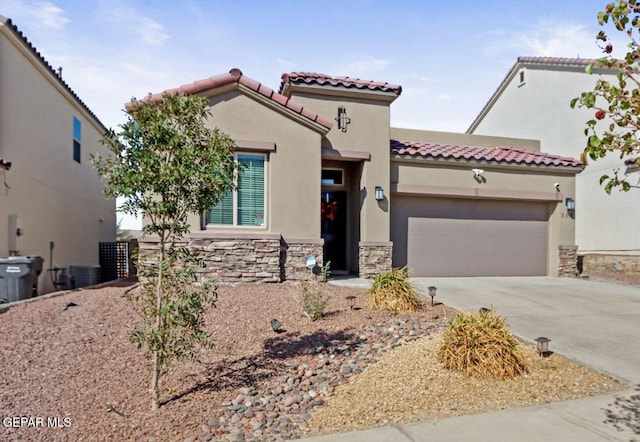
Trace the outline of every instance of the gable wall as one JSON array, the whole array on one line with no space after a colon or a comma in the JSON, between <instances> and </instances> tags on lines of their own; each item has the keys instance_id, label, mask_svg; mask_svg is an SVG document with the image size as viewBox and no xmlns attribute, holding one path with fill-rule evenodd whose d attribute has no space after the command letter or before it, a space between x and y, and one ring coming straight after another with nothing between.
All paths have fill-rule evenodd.
<instances>
[{"instance_id":1,"label":"gable wall","mask_svg":"<svg viewBox=\"0 0 640 442\"><path fill-rule=\"evenodd\" d=\"M233 138L239 140L264 141L276 143L276 150L268 155L267 184L267 229L234 229L245 231L250 230L284 234L287 238L310 239L320 239L319 206L320 208L321 135L237 90L210 98L212 118L210 122L211 127L217 127Z\"/></svg>"},{"instance_id":2,"label":"gable wall","mask_svg":"<svg viewBox=\"0 0 640 442\"><path fill-rule=\"evenodd\" d=\"M55 241L54 265L61 266L98 264L98 241L115 241L115 201L104 199L103 186L98 175L89 162L91 153L107 153L106 149L98 143L103 132L76 102L56 87L56 83L48 73L40 70L39 64L28 51L26 55L2 30L0 36L0 156L13 163L11 170L4 174L8 187L0 191L0 258L9 255L8 215L17 215L24 234L18 241L20 255L39 255L45 258L44 270L49 268L49 241ZM82 140L81 165L73 160L73 115L80 119L82 126ZM40 293L52 290L48 272L44 271L40 278Z\"/></svg>"},{"instance_id":3,"label":"gable wall","mask_svg":"<svg viewBox=\"0 0 640 442\"><path fill-rule=\"evenodd\" d=\"M295 91L291 96L294 101L313 110L329 120L334 120L337 116L338 107L344 106L351 121L345 133L340 130L336 121L323 142L323 148L330 148L340 151L352 151L367 152L371 154L371 161L365 161L360 186L360 190L363 200L361 212L360 241L369 242L384 242L389 241L390 222L389 217L390 192L387 188L390 181L389 160L389 141L390 111L388 102L337 96L317 95ZM373 198L375 186L382 186L385 192L386 200L380 203Z\"/></svg>"}]
</instances>

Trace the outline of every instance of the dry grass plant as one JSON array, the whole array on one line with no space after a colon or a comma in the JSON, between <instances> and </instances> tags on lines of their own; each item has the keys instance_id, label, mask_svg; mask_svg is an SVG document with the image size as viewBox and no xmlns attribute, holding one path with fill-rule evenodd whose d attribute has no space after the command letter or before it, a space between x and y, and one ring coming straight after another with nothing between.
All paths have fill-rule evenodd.
<instances>
[{"instance_id":1,"label":"dry grass plant","mask_svg":"<svg viewBox=\"0 0 640 442\"><path fill-rule=\"evenodd\" d=\"M373 310L383 310L409 312L414 312L420 309L421 305L420 295L408 279L408 271L406 267L391 270L391 271L382 273L376 276L371 287L368 291L367 303Z\"/></svg>"},{"instance_id":2,"label":"dry grass plant","mask_svg":"<svg viewBox=\"0 0 640 442\"><path fill-rule=\"evenodd\" d=\"M502 317L489 310L476 313L467 313L461 312L450 322L448 328L444 331L443 343L438 352L438 358L446 368L461 372L471 377L484 378L512 379L527 372L524 356L518 346L518 342L515 336L508 330L508 326Z\"/></svg>"}]
</instances>

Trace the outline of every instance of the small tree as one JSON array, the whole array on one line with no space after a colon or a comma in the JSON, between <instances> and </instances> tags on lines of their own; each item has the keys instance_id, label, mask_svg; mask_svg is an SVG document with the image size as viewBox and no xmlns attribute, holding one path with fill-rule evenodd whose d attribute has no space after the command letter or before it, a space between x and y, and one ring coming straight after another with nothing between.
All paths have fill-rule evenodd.
<instances>
[{"instance_id":1,"label":"small tree","mask_svg":"<svg viewBox=\"0 0 640 442\"><path fill-rule=\"evenodd\" d=\"M594 110L594 116L586 122L585 134L588 138L587 145L582 155L582 159L585 163L588 158L594 161L604 157L608 152L618 152L621 159L630 154L640 152L638 135L640 130L640 73L637 62L640 58L640 48L637 41L640 36L640 3L636 0L617 0L606 5L605 10L598 13L598 23L603 27L611 20L617 31L624 32L629 41L626 54L620 59L614 58L614 44L603 29L596 36L597 45L602 49L604 56L595 62L595 67L617 70L616 81L612 82L602 78L598 79L593 91L582 92L581 96L571 101L571 108L576 106ZM604 190L610 194L614 186L626 191L638 186L628 182L625 176L620 176L615 169L613 176L605 175L601 176L600 183L605 185ZM593 72L594 65L590 65L585 69L589 75ZM640 166L640 158L635 162Z\"/></svg>"},{"instance_id":2,"label":"small tree","mask_svg":"<svg viewBox=\"0 0 640 442\"><path fill-rule=\"evenodd\" d=\"M93 162L98 171L107 181L105 192L109 198L124 197L127 201L119 207L120 211L134 215L140 211L145 221L144 234L158 236L158 252L138 257L138 267L142 282L140 291L130 297L135 309L142 316L144 325L133 332L131 340L141 348L145 348L150 359L152 410L159 408L159 380L174 359L195 358L195 344L209 344L209 336L204 330L203 312L206 306L216 302L215 285L197 281L198 256L180 245L179 241L189 230L188 213L204 213L233 189L237 166L233 158L234 142L219 130L207 128L207 99L200 97L167 94L159 103L132 100L128 107L128 118L117 134L110 129L104 141L114 155L107 157L94 157Z\"/></svg>"}]
</instances>

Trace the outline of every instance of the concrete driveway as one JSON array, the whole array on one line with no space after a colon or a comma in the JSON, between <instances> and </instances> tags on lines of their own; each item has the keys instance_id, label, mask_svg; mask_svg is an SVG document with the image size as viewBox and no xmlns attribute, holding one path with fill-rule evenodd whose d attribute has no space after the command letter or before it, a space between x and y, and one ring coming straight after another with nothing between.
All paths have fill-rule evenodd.
<instances>
[{"instance_id":1,"label":"concrete driveway","mask_svg":"<svg viewBox=\"0 0 640 442\"><path fill-rule=\"evenodd\" d=\"M438 289L436 300L460 310L475 311L482 307L493 308L496 312L505 317L513 332L529 342L542 335L551 339L549 349L608 374L640 385L640 288L572 278L530 277L476 277L471 278L412 278L424 294L428 293L427 286L435 285Z\"/></svg>"}]
</instances>

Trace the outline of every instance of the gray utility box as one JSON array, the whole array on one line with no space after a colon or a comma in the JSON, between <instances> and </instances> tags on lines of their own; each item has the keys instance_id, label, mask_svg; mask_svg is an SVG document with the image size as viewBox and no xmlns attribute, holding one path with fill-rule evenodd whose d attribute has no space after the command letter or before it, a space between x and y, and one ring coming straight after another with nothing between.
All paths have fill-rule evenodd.
<instances>
[{"instance_id":1,"label":"gray utility box","mask_svg":"<svg viewBox=\"0 0 640 442\"><path fill-rule=\"evenodd\" d=\"M71 265L69 268L69 272L72 277L74 282L72 287L77 288L95 285L100 283L101 267L98 265L85 266L75 265Z\"/></svg>"},{"instance_id":2,"label":"gray utility box","mask_svg":"<svg viewBox=\"0 0 640 442\"><path fill-rule=\"evenodd\" d=\"M37 295L38 285L38 277L42 271L44 259L39 256L16 256L7 258L0 258L0 303L12 302L30 298Z\"/></svg>"}]
</instances>

